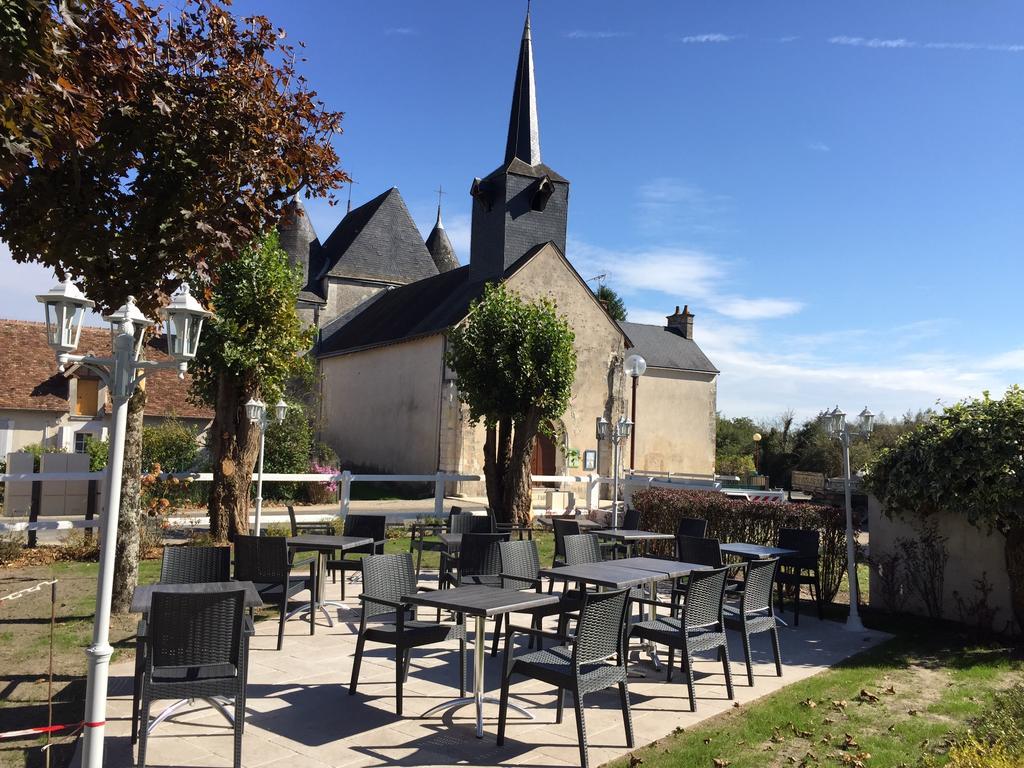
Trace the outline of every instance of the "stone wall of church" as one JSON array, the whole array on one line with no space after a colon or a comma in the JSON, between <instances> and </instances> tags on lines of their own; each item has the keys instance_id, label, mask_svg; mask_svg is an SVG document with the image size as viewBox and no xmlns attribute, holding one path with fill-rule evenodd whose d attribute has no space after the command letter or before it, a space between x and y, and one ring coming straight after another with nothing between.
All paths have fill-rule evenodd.
<instances>
[{"instance_id":1,"label":"stone wall of church","mask_svg":"<svg viewBox=\"0 0 1024 768\"><path fill-rule=\"evenodd\" d=\"M639 380L636 398L635 441L636 470L641 473L645 471L714 474L715 448L717 377L712 374L650 368ZM624 466L629 466L629 444L623 447ZM627 394L632 389L627 382Z\"/></svg>"},{"instance_id":2,"label":"stone wall of church","mask_svg":"<svg viewBox=\"0 0 1024 768\"><path fill-rule=\"evenodd\" d=\"M320 314L320 323L321 327L339 318L354 315L361 305L388 287L378 283L365 283L334 278L329 278L327 288L327 302Z\"/></svg>"},{"instance_id":3,"label":"stone wall of church","mask_svg":"<svg viewBox=\"0 0 1024 768\"><path fill-rule=\"evenodd\" d=\"M439 335L320 360L325 384L322 397L323 439L335 449L344 465L392 474L433 474L438 468L439 404L441 400L443 338Z\"/></svg>"}]
</instances>

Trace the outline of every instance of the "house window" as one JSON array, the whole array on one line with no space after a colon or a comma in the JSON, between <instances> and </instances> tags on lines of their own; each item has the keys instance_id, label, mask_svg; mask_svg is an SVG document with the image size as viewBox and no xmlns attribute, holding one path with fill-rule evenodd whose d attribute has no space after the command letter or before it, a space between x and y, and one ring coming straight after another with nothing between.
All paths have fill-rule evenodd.
<instances>
[{"instance_id":1,"label":"house window","mask_svg":"<svg viewBox=\"0 0 1024 768\"><path fill-rule=\"evenodd\" d=\"M78 378L76 390L77 391L74 411L74 415L92 417L96 415L98 411L98 403L99 383L98 379Z\"/></svg>"},{"instance_id":2,"label":"house window","mask_svg":"<svg viewBox=\"0 0 1024 768\"><path fill-rule=\"evenodd\" d=\"M74 453L79 454L83 454L87 452L87 442L91 436L89 433L81 432L76 432L74 435Z\"/></svg>"}]
</instances>

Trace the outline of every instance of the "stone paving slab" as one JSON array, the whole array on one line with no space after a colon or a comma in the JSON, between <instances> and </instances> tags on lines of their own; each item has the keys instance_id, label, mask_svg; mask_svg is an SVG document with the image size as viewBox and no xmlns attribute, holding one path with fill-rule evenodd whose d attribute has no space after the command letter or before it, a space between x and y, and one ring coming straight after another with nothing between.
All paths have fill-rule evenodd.
<instances>
[{"instance_id":1,"label":"stone paving slab","mask_svg":"<svg viewBox=\"0 0 1024 768\"><path fill-rule=\"evenodd\" d=\"M404 686L404 717L396 717L393 649L381 646L367 646L356 696L348 694L358 619L357 600L337 610L335 627L328 627L322 616L313 637L306 622L296 619L286 623L284 650L276 651L276 612L266 611L271 620L258 622L251 649L243 766L550 766L579 765L574 714L569 696L562 724L555 724L555 691L536 681L524 681L512 686L512 695L530 707L535 719L530 721L510 710L505 746L496 746L497 706L485 705L485 738L475 739L472 705L425 718L421 715L435 705L458 695L458 645L454 642L414 650L409 681ZM742 705L820 671L886 638L878 632L848 633L840 624L801 616L801 626L780 628L785 675L776 678L767 635L753 638L755 686L747 686L740 635L730 631L730 652L736 700ZM653 670L646 656L635 650L631 669L646 676L630 678L629 684L637 747L663 737L678 727L689 727L735 706L727 697L720 662L700 655L694 665L698 711L690 713L683 673L676 671L671 684ZM148 766L231 766L233 747L231 727L217 711L200 701L159 725L149 738ZM627 753L617 691L609 690L585 698L591 765L598 766ZM129 743L132 663L112 664L107 734L107 765L133 766L135 754ZM501 658L487 656L487 691L496 698L500 684ZM471 656L467 653L467 686L471 687ZM156 702L153 716L168 702Z\"/></svg>"}]
</instances>

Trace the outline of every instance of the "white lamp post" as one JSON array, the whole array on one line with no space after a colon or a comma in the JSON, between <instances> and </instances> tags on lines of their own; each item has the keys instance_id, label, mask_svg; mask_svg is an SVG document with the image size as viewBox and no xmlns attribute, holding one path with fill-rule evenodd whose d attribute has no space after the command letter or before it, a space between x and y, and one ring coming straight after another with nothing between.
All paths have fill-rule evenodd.
<instances>
[{"instance_id":1,"label":"white lamp post","mask_svg":"<svg viewBox=\"0 0 1024 768\"><path fill-rule=\"evenodd\" d=\"M618 506L619 474L621 440L628 439L634 423L623 415L613 426L602 416L597 419L596 426L596 435L598 442L607 439L611 441L613 449L613 528L618 528L619 523Z\"/></svg>"},{"instance_id":2,"label":"white lamp post","mask_svg":"<svg viewBox=\"0 0 1024 768\"><path fill-rule=\"evenodd\" d=\"M851 473L849 452L852 439L859 436L868 439L873 431L875 416L866 406L858 416L858 425L853 429L846 421L846 414L837 406L831 411L825 411L819 418L829 435L840 442L843 453L848 577L850 588L850 610L845 627L851 631L863 631L864 627L859 616L859 586L857 576L855 556L855 542L852 515Z\"/></svg>"},{"instance_id":3,"label":"white lamp post","mask_svg":"<svg viewBox=\"0 0 1024 768\"><path fill-rule=\"evenodd\" d=\"M251 423L260 430L260 437L257 467L257 479L255 517L254 524L257 537L261 531L262 492L265 437L265 433L269 423L267 417L267 408L264 402L251 398L245 405L246 413ZM284 400L280 399L274 407L275 418L277 423L283 422L288 406Z\"/></svg>"},{"instance_id":4,"label":"white lamp post","mask_svg":"<svg viewBox=\"0 0 1024 768\"><path fill-rule=\"evenodd\" d=\"M137 385L151 370L174 367L183 378L189 360L194 358L202 320L211 315L189 296L187 286L161 313L169 325L184 331L181 344L174 345L169 338L168 349L174 361L144 361L138 358L146 328L155 324L139 312L132 297L120 308L104 318L112 327L112 357L75 356L85 312L94 305L71 282L62 282L35 298L44 305L49 345L56 351L60 371L70 363L79 364L95 373L105 384L113 400L111 438L108 456L105 507L101 520L101 545L92 643L86 650L88 664L83 755L83 767L102 768L109 660L113 650L109 644L109 630L128 402Z\"/></svg>"}]
</instances>

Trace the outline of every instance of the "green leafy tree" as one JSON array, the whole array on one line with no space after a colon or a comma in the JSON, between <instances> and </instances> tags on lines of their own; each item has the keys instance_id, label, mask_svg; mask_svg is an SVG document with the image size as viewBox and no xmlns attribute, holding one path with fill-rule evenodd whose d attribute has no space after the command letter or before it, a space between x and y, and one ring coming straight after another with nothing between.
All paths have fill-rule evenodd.
<instances>
[{"instance_id":1,"label":"green leafy tree","mask_svg":"<svg viewBox=\"0 0 1024 768\"><path fill-rule=\"evenodd\" d=\"M279 246L276 232L271 232L218 270L212 301L216 314L205 327L193 369L192 395L215 410L209 445L213 476L208 501L212 537L220 542L249 531L251 475L258 455L259 429L248 421L244 405L251 397L265 401L270 409L283 394L290 379L311 375L311 363L307 353L313 342L315 329L303 326L296 309L296 297L301 285L301 271L291 266L287 253Z\"/></svg>"},{"instance_id":2,"label":"green leafy tree","mask_svg":"<svg viewBox=\"0 0 1024 768\"><path fill-rule=\"evenodd\" d=\"M309 195L327 194L346 180L330 140L340 129L341 113L328 111L295 70L296 54L279 29L264 16L234 17L226 0L185 0L175 12L162 12L139 0L6 0L0 4L0 103L5 131L0 137L0 234L17 262L35 261L74 281L106 313L134 295L141 310L150 317L184 278L204 284L220 262L232 259L252 240L278 221L283 202L302 189ZM129 401L112 609L126 613L137 578L145 389L139 386Z\"/></svg>"},{"instance_id":3,"label":"green leafy tree","mask_svg":"<svg viewBox=\"0 0 1024 768\"><path fill-rule=\"evenodd\" d=\"M625 321L627 318L627 311L624 303L621 297L613 289L606 285L601 284L594 293L597 299L612 318L618 321Z\"/></svg>"},{"instance_id":4,"label":"green leafy tree","mask_svg":"<svg viewBox=\"0 0 1024 768\"><path fill-rule=\"evenodd\" d=\"M575 337L566 319L558 313L554 304L545 297L531 303L498 283L487 287L483 297L472 304L468 317L449 334L448 364L457 372L460 399L469 406L471 421L485 425L484 467L489 505L500 521L526 524L530 516L529 460L538 431L554 437L552 423L564 413L568 405L576 369Z\"/></svg>"},{"instance_id":5,"label":"green leafy tree","mask_svg":"<svg viewBox=\"0 0 1024 768\"><path fill-rule=\"evenodd\" d=\"M302 403L285 397L289 404L284 420L279 424L273 419L268 427L265 442L264 471L270 473L305 473L309 471L313 445L314 432L310 419ZM294 500L302 487L297 483L271 483L264 486L264 498Z\"/></svg>"},{"instance_id":6,"label":"green leafy tree","mask_svg":"<svg viewBox=\"0 0 1024 768\"><path fill-rule=\"evenodd\" d=\"M170 418L157 425L143 427L142 463L144 471L152 471L158 464L162 472L185 472L193 469L198 460L200 448L198 441L200 431L178 419Z\"/></svg>"},{"instance_id":7,"label":"green leafy tree","mask_svg":"<svg viewBox=\"0 0 1024 768\"><path fill-rule=\"evenodd\" d=\"M1024 627L1024 451L1020 448L1024 431L1024 390L1013 385L1000 400L991 398L987 392L981 398L965 400L947 408L899 438L893 447L884 450L869 464L868 485L885 503L886 513L926 517L943 512L961 515L978 528L1002 532L1006 536L1005 551L1015 617L1019 627Z\"/></svg>"}]
</instances>

